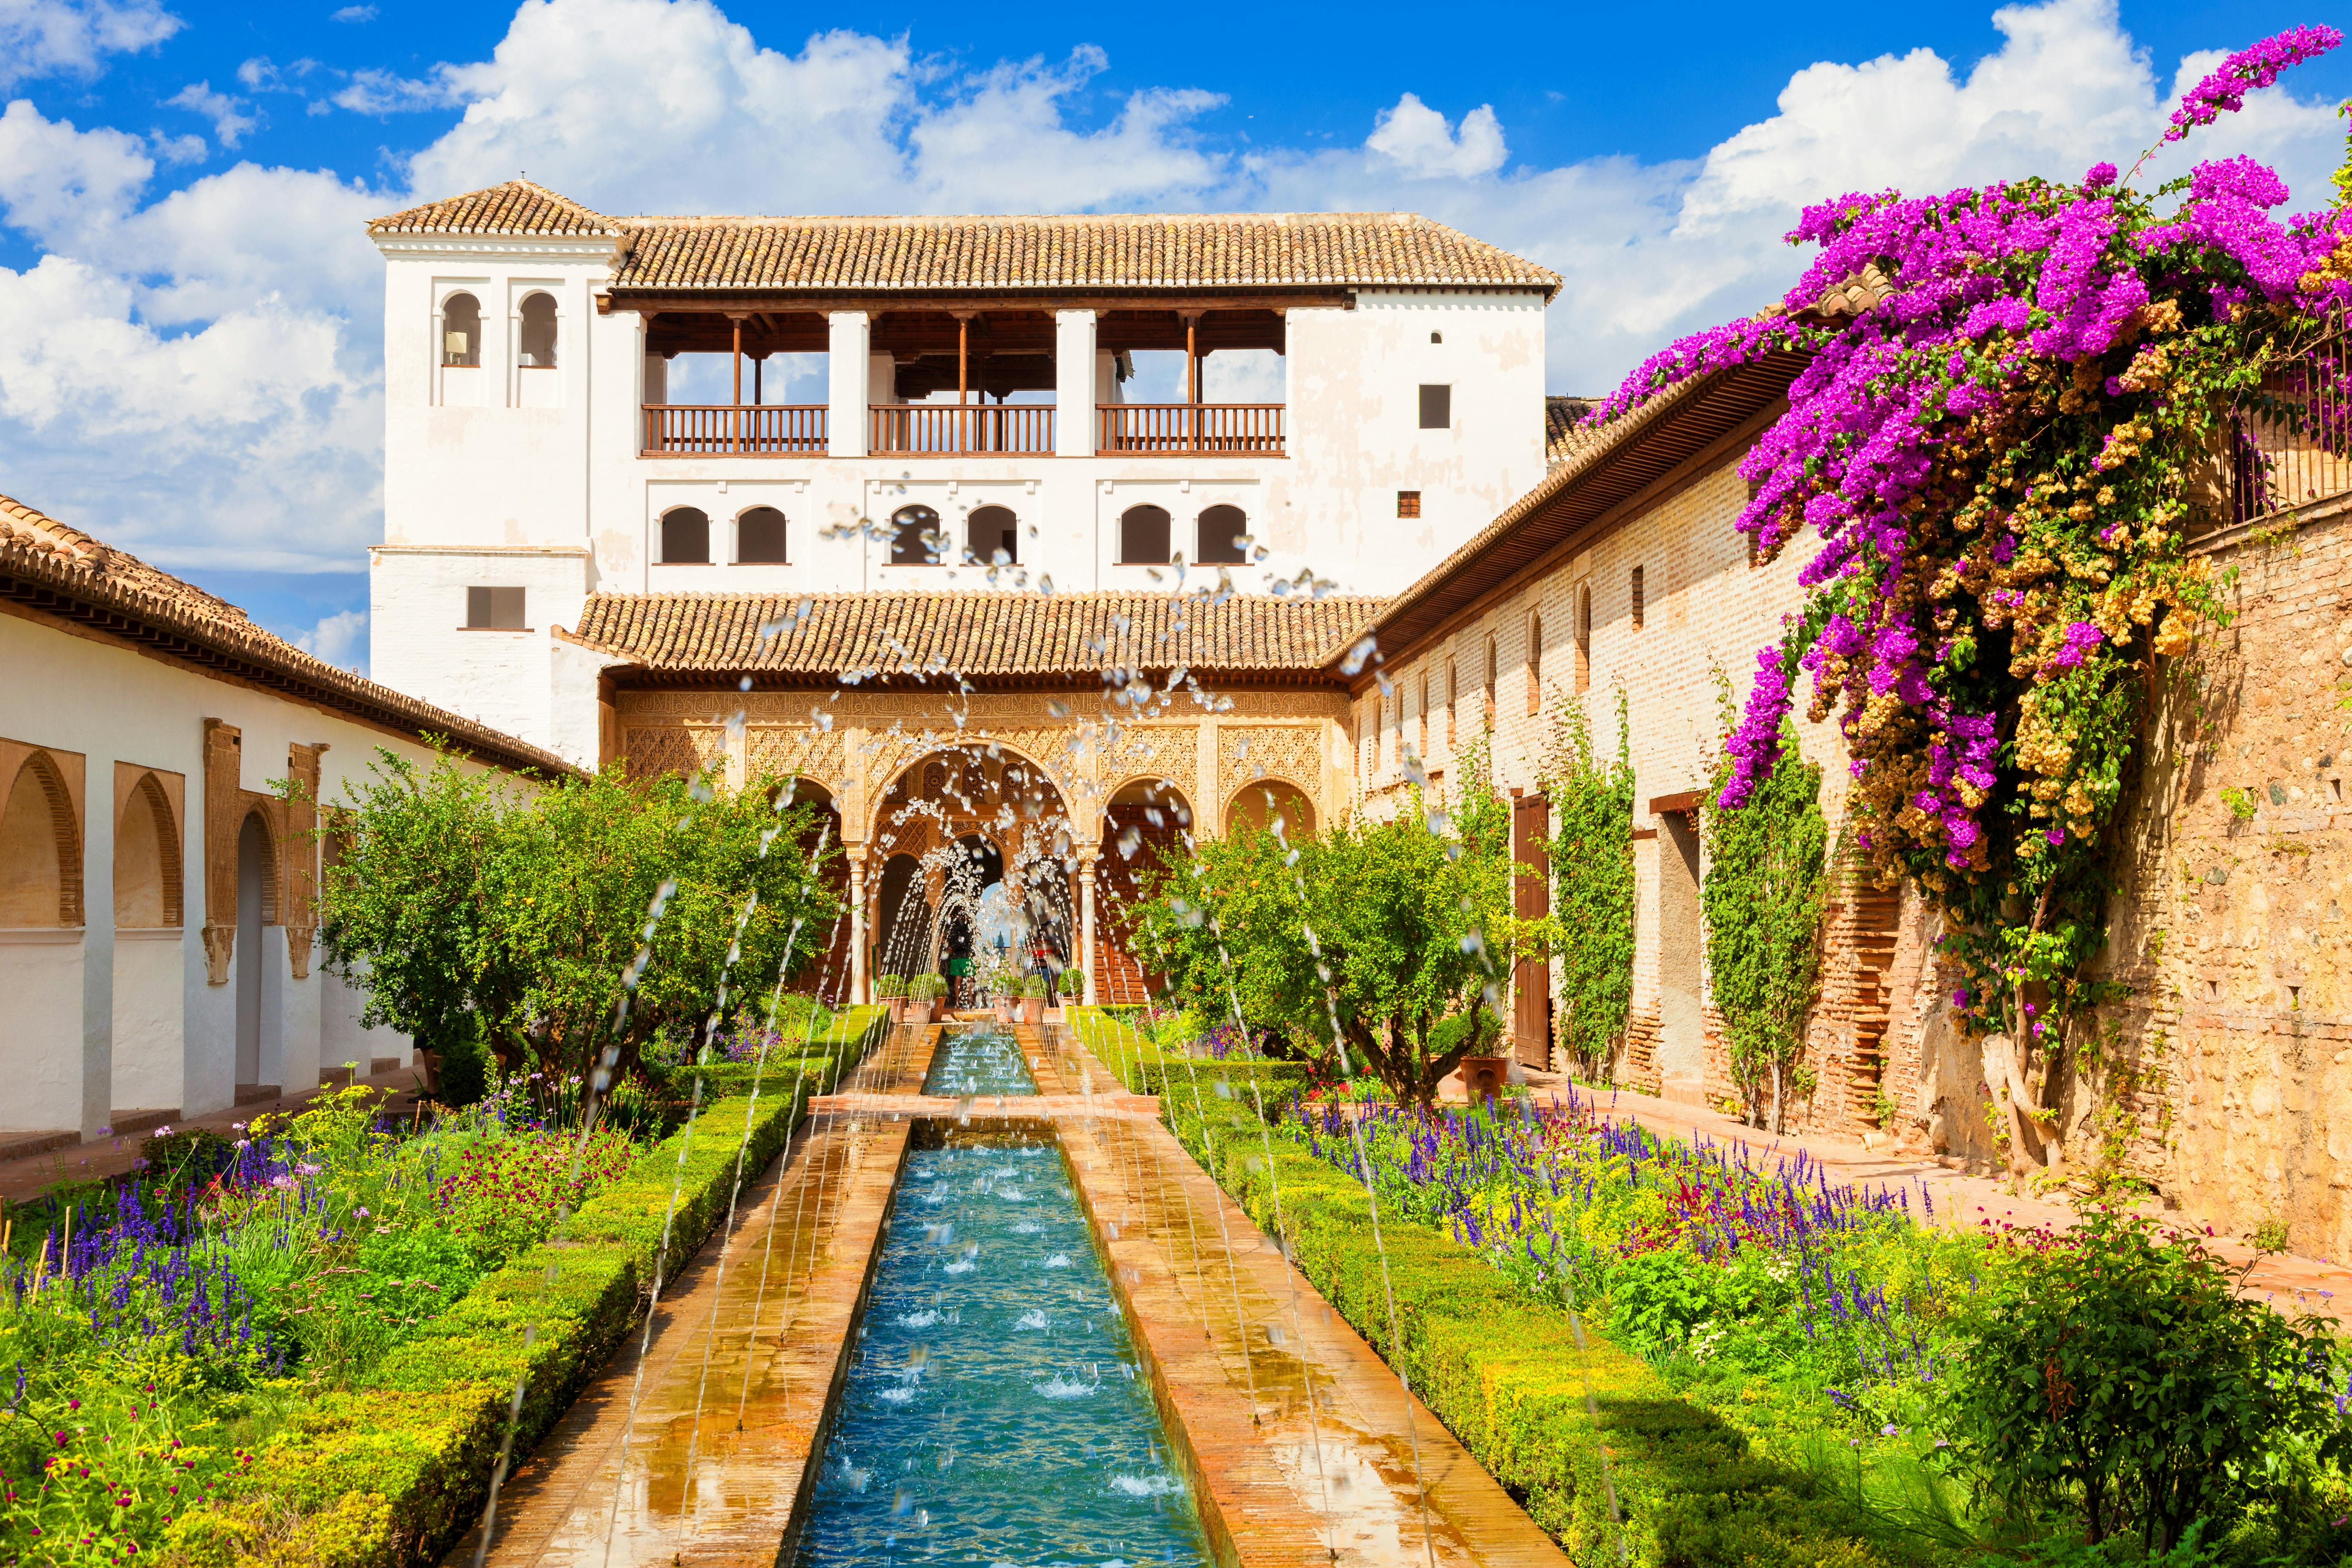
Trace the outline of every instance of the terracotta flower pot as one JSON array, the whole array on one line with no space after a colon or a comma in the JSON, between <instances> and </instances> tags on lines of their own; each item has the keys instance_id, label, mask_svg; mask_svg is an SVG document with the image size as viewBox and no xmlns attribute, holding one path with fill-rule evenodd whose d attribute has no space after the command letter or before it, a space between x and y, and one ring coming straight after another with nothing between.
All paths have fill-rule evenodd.
<instances>
[{"instance_id":1,"label":"terracotta flower pot","mask_svg":"<svg viewBox=\"0 0 2352 1568\"><path fill-rule=\"evenodd\" d=\"M1021 1002L1021 1021L1031 1027L1042 1027L1045 1007L1045 998L1040 996L1024 996Z\"/></svg>"},{"instance_id":2,"label":"terracotta flower pot","mask_svg":"<svg viewBox=\"0 0 2352 1568\"><path fill-rule=\"evenodd\" d=\"M1475 1105L1487 1099L1500 1097L1508 1086L1508 1059L1499 1056L1475 1056L1463 1058L1459 1070L1470 1100Z\"/></svg>"}]
</instances>

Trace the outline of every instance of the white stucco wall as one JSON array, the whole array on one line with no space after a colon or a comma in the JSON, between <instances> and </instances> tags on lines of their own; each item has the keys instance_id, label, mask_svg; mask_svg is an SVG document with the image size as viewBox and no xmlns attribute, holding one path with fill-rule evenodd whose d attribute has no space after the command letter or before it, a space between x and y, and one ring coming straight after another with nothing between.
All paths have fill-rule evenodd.
<instances>
[{"instance_id":1,"label":"white stucco wall","mask_svg":"<svg viewBox=\"0 0 2352 1568\"><path fill-rule=\"evenodd\" d=\"M0 994L8 1004L0 1038L0 1131L78 1129L91 1135L119 1110L172 1109L192 1115L233 1104L236 1081L236 984L209 984L201 934L206 901L203 837L204 721L217 718L241 731L241 787L264 794L289 773L289 745L322 743L320 798L334 805L385 748L420 763L431 757L423 744L299 701L216 679L0 610L0 668L37 677L0 683L0 737L82 755L88 780L82 824L86 926L66 933L0 933ZM318 1082L321 1068L382 1057L409 1060L409 1041L392 1031L358 1029L358 997L323 972L323 952L314 945L306 978L293 977L283 927L267 926L258 953L240 942L233 962L262 966L262 1080L297 1090ZM119 933L113 928L111 781L116 762L184 774L187 786L178 826L184 924L173 934ZM543 667L533 689L545 702Z\"/></svg>"},{"instance_id":2,"label":"white stucco wall","mask_svg":"<svg viewBox=\"0 0 2352 1568\"><path fill-rule=\"evenodd\" d=\"M79 941L57 941L50 933L0 932L0 997L6 997L6 1021L0 1025L0 1075L8 1090L0 1096L0 1132L68 1130L81 1125L84 1060L81 1044L83 1016L83 947Z\"/></svg>"},{"instance_id":3,"label":"white stucco wall","mask_svg":"<svg viewBox=\"0 0 2352 1568\"><path fill-rule=\"evenodd\" d=\"M182 931L115 931L111 983L111 1109L127 1110L175 1109L183 1103L184 1085L184 1040L185 1036L184 940Z\"/></svg>"}]
</instances>

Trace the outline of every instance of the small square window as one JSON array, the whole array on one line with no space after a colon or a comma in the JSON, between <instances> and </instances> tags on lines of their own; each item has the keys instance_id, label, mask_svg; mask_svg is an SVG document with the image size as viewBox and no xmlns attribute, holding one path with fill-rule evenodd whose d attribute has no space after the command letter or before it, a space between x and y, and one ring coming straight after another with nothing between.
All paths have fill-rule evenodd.
<instances>
[{"instance_id":1,"label":"small square window","mask_svg":"<svg viewBox=\"0 0 2352 1568\"><path fill-rule=\"evenodd\" d=\"M1401 519L1416 519L1422 516L1422 493L1417 490L1401 490L1397 492L1396 508L1396 516Z\"/></svg>"},{"instance_id":2,"label":"small square window","mask_svg":"<svg viewBox=\"0 0 2352 1568\"><path fill-rule=\"evenodd\" d=\"M1429 342L1433 344L1442 344L1443 341L1442 331L1432 331Z\"/></svg>"},{"instance_id":3,"label":"small square window","mask_svg":"<svg viewBox=\"0 0 2352 1568\"><path fill-rule=\"evenodd\" d=\"M472 586L467 588L467 614L466 625L470 629L527 629L525 612L525 589L520 586Z\"/></svg>"},{"instance_id":4,"label":"small square window","mask_svg":"<svg viewBox=\"0 0 2352 1568\"><path fill-rule=\"evenodd\" d=\"M1451 384L1423 384L1419 387L1419 426L1423 429L1449 429L1451 425Z\"/></svg>"}]
</instances>

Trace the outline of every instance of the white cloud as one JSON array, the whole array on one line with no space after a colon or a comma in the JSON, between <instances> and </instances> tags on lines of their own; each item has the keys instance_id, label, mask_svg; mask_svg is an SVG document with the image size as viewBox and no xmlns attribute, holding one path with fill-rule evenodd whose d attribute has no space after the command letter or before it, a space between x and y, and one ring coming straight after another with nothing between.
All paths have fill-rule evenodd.
<instances>
[{"instance_id":1,"label":"white cloud","mask_svg":"<svg viewBox=\"0 0 2352 1568\"><path fill-rule=\"evenodd\" d=\"M1472 178L1499 170L1506 162L1507 152L1501 126L1491 106L1483 105L1465 116L1457 134L1440 112L1428 107L1412 92L1404 93L1396 106L1381 113L1364 146L1413 176Z\"/></svg>"},{"instance_id":2,"label":"white cloud","mask_svg":"<svg viewBox=\"0 0 2352 1568\"><path fill-rule=\"evenodd\" d=\"M353 609L329 615L319 621L310 631L299 634L291 639L301 649L328 663L364 676L367 672L369 649L366 636L369 616L367 611Z\"/></svg>"},{"instance_id":3,"label":"white cloud","mask_svg":"<svg viewBox=\"0 0 2352 1568\"><path fill-rule=\"evenodd\" d=\"M2071 178L2100 158L2126 164L2158 136L2177 89L2211 68L2211 54L2178 62L2169 84L2121 29L2112 0L2062 0L1996 12L2001 47L1979 61L1953 63L1926 50L1811 66L1791 77L1768 116L1683 162L1598 157L1551 167L1510 163L1503 123L1486 105L1453 120L1412 93L1378 116L1356 148L1239 151L1199 128L1218 100L1202 83L1174 81L1095 104L1105 59L1093 48L973 69L916 56L908 40L835 30L771 48L707 0L522 0L492 57L405 77L248 59L236 76L247 93L291 92L379 115L455 102L464 113L382 190L321 172L239 163L155 197L156 163L189 156L188 142L47 119L25 101L0 110L0 220L32 238L46 258L20 273L0 269L0 438L13 490L89 519L92 528L166 565L348 571L380 531L382 264L361 227L371 214L512 177L518 171L605 212L1208 209L1419 210L1553 267L1568 280L1549 320L1551 385L1599 392L1670 335L1752 310L1784 289L1803 260L1778 242L1803 202L1891 184L1919 192L2031 172ZM2158 178L2214 154L2247 150L2272 161L2315 205L2339 143L2329 109L2273 89L2157 163ZM1271 396L1280 368L1212 358L1210 389ZM0 0L0 39L28 35L25 18L56 0ZM98 18L167 14L82 5L91 61L100 58Z\"/></svg>"},{"instance_id":4,"label":"white cloud","mask_svg":"<svg viewBox=\"0 0 2352 1568\"><path fill-rule=\"evenodd\" d=\"M379 14L377 7L372 5L356 5L341 7L331 14L331 19L338 23L350 24L362 24L374 20Z\"/></svg>"},{"instance_id":5,"label":"white cloud","mask_svg":"<svg viewBox=\"0 0 2352 1568\"><path fill-rule=\"evenodd\" d=\"M208 80L187 84L173 98L163 100L166 107L180 107L212 121L216 137L224 148L233 150L238 146L245 133L254 129L259 121L243 111L247 106L246 100L212 91Z\"/></svg>"},{"instance_id":6,"label":"white cloud","mask_svg":"<svg viewBox=\"0 0 2352 1568\"><path fill-rule=\"evenodd\" d=\"M42 75L95 76L109 54L135 52L160 43L183 28L183 22L149 0L117 5L109 0L0 0L0 89Z\"/></svg>"}]
</instances>

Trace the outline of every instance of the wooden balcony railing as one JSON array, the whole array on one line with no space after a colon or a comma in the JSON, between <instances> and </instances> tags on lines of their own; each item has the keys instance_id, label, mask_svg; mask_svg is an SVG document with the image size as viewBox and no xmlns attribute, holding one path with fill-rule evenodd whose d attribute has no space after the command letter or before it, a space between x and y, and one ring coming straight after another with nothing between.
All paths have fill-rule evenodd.
<instances>
[{"instance_id":1,"label":"wooden balcony railing","mask_svg":"<svg viewBox=\"0 0 2352 1568\"><path fill-rule=\"evenodd\" d=\"M871 405L871 452L877 455L962 455L1005 454L1043 455L1054 452L1052 405L969 405L892 404Z\"/></svg>"},{"instance_id":2,"label":"wooden balcony railing","mask_svg":"<svg viewBox=\"0 0 2352 1568\"><path fill-rule=\"evenodd\" d=\"M1098 449L1102 454L1195 453L1281 455L1284 450L1283 404L1119 404L1098 405Z\"/></svg>"},{"instance_id":3,"label":"wooden balcony railing","mask_svg":"<svg viewBox=\"0 0 2352 1568\"><path fill-rule=\"evenodd\" d=\"M752 455L756 456L823 455L827 449L827 407L824 405L646 405L643 452L648 456Z\"/></svg>"},{"instance_id":4,"label":"wooden balcony railing","mask_svg":"<svg viewBox=\"0 0 2352 1568\"><path fill-rule=\"evenodd\" d=\"M2239 522L2352 490L2352 342L2340 322L2313 348L2264 375L2260 394L2242 402L2231 421L2228 468L2231 521Z\"/></svg>"}]
</instances>

